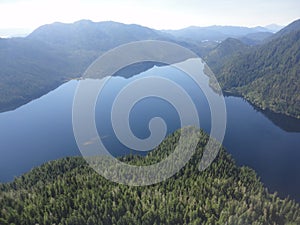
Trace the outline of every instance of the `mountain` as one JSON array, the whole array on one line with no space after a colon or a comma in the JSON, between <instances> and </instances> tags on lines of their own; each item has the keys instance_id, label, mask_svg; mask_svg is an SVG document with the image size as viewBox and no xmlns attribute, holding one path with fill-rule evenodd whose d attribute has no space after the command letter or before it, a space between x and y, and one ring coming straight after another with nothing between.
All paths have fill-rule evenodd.
<instances>
[{"instance_id":1,"label":"mountain","mask_svg":"<svg viewBox=\"0 0 300 225\"><path fill-rule=\"evenodd\" d=\"M275 37L270 40L266 43L258 47L254 47L250 50L236 56L233 56L221 66L209 63L212 59L208 59L208 64L216 75L224 90L236 94L243 96L256 106L263 109L269 109L274 112L282 113L293 117L300 118L300 28L300 21L296 21L291 24L274 35Z\"/></svg>"},{"instance_id":2,"label":"mountain","mask_svg":"<svg viewBox=\"0 0 300 225\"><path fill-rule=\"evenodd\" d=\"M277 32L283 28L284 26L279 25L275 24L270 24L264 27L272 32Z\"/></svg>"},{"instance_id":3,"label":"mountain","mask_svg":"<svg viewBox=\"0 0 300 225\"><path fill-rule=\"evenodd\" d=\"M208 139L207 135L199 131L198 133L200 140L194 155L187 165L172 177L160 183L147 186L132 187L125 185L114 183L105 179L92 170L83 159L79 157L62 159L47 163L16 179L12 183L0 184L0 224L4 225L15 224L29 225L34 224L80 225L87 224L129 224L136 225L143 224L147 225L158 224L201 224L205 225L218 224L238 225L253 224L300 224L300 207L292 200L279 198L276 193L270 194L260 181L254 171L246 167L238 167L230 156L225 150L221 149L216 159L205 171L200 172L197 167ZM121 161L135 165L147 165L155 163L168 156L174 149L179 139L179 130L164 140L159 147L144 157L138 156L131 156L120 158Z\"/></svg>"},{"instance_id":4,"label":"mountain","mask_svg":"<svg viewBox=\"0 0 300 225\"><path fill-rule=\"evenodd\" d=\"M18 38L0 39L0 112L13 109L45 94L70 79L80 77L85 70L95 59L108 50L123 44L135 41L146 40L160 40L173 42L190 49L201 56L206 54L214 47L216 43L207 42L203 43L193 43L178 39L169 34L138 25L134 24L129 25L110 21L104 22L94 22L87 20L82 20L71 24L61 23L57 22L52 24L43 25L35 30L25 38ZM149 68L150 64L134 66L133 72L142 71ZM132 75L131 71L127 70L127 76Z\"/></svg>"},{"instance_id":5,"label":"mountain","mask_svg":"<svg viewBox=\"0 0 300 225\"><path fill-rule=\"evenodd\" d=\"M22 28L9 28L3 29L4 28L0 29L0 39L1 37L3 38L20 37L24 37L28 35L31 31L30 29Z\"/></svg>"},{"instance_id":6,"label":"mountain","mask_svg":"<svg viewBox=\"0 0 300 225\"><path fill-rule=\"evenodd\" d=\"M28 36L28 39L41 41L70 50L77 50L81 49L85 50L100 51L104 52L119 45L134 41L145 40L150 39L154 40L163 39L163 33L149 28L134 24L128 25L120 23L108 21L106 22L94 22L87 20L81 20L72 24L56 23L39 27Z\"/></svg>"},{"instance_id":7,"label":"mountain","mask_svg":"<svg viewBox=\"0 0 300 225\"><path fill-rule=\"evenodd\" d=\"M239 38L238 39L242 41L244 43L251 46L254 45L258 45L264 43L264 41L274 35L273 34L272 32L258 32L256 33L251 33L246 35Z\"/></svg>"},{"instance_id":8,"label":"mountain","mask_svg":"<svg viewBox=\"0 0 300 225\"><path fill-rule=\"evenodd\" d=\"M282 37L290 33L290 32L294 32L295 31L300 30L300 19L299 19L295 21L294 21L287 26L283 28L276 33L274 35L267 39L267 41L270 41L275 39L278 38Z\"/></svg>"},{"instance_id":9,"label":"mountain","mask_svg":"<svg viewBox=\"0 0 300 225\"><path fill-rule=\"evenodd\" d=\"M202 27L193 26L185 28L178 30L166 30L164 31L178 38L180 38L186 40L191 40L199 42L200 41L207 41L205 40L214 41L222 41L230 37L241 37L251 33L264 32L269 32L269 30L265 28L261 27L247 28L249 27L227 26L214 26Z\"/></svg>"},{"instance_id":10,"label":"mountain","mask_svg":"<svg viewBox=\"0 0 300 225\"><path fill-rule=\"evenodd\" d=\"M31 41L26 38L12 38L10 39L0 39L0 111L3 111L25 103L32 99L40 96L46 93L71 77L75 77L76 75L72 70L71 64L67 59L67 55L61 51L39 41Z\"/></svg>"},{"instance_id":11,"label":"mountain","mask_svg":"<svg viewBox=\"0 0 300 225\"><path fill-rule=\"evenodd\" d=\"M252 33L263 32L268 32L268 30L266 28L258 26L256 27L248 28L250 27L232 26L217 26L216 25L207 27L209 30L216 30L223 33L227 35L238 36L240 36Z\"/></svg>"},{"instance_id":12,"label":"mountain","mask_svg":"<svg viewBox=\"0 0 300 225\"><path fill-rule=\"evenodd\" d=\"M159 31L133 24L129 25L113 22L94 22L87 20L82 20L72 24L56 23L41 26L25 38L18 38L0 39L0 112L13 109L38 97L57 87L70 79L80 77L87 67L99 56L108 50L124 43L141 40L162 40L174 42L192 50L201 57L206 59L213 70L220 80L225 90L233 93L242 95L248 99L257 106L279 112L298 117L299 112L298 87L298 41L296 31L300 29L300 20L294 22L270 37L266 28L258 27L253 28L226 26L191 27L175 31ZM132 71L142 71L152 65L137 65ZM127 68L128 76L133 75ZM258 84L252 82L259 78ZM238 41L227 37L233 37L240 40ZM271 91L278 87L279 91ZM254 88L251 92L249 88Z\"/></svg>"},{"instance_id":13,"label":"mountain","mask_svg":"<svg viewBox=\"0 0 300 225\"><path fill-rule=\"evenodd\" d=\"M212 50L206 55L204 59L209 66L215 70L213 71L219 71L232 57L240 55L249 50L249 46L245 44L241 41L237 39L231 38L227 38L227 39L220 43Z\"/></svg>"},{"instance_id":14,"label":"mountain","mask_svg":"<svg viewBox=\"0 0 300 225\"><path fill-rule=\"evenodd\" d=\"M224 40L227 36L221 32L220 32L216 30L212 30L205 28L200 27L196 27L192 26L193 27L190 27L178 30L165 30L164 32L168 33L174 36L175 37L180 38L185 40L200 41L217 41Z\"/></svg>"},{"instance_id":15,"label":"mountain","mask_svg":"<svg viewBox=\"0 0 300 225\"><path fill-rule=\"evenodd\" d=\"M133 41L154 39L157 40L171 40L161 32L137 25L129 25L113 22L102 22L96 23L87 20L83 20L71 24L57 23L41 26L25 38L18 38L0 39L0 111L4 111L15 108L31 100L40 96L57 87L66 81L73 78L80 77L85 70L99 55L108 50L119 45ZM180 44L188 46L185 42Z\"/></svg>"}]
</instances>

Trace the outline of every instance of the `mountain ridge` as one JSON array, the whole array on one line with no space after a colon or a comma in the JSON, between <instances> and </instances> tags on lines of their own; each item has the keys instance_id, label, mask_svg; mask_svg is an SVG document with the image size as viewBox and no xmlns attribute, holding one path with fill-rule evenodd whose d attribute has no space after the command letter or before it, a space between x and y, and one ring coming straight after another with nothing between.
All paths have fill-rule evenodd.
<instances>
[{"instance_id":1,"label":"mountain ridge","mask_svg":"<svg viewBox=\"0 0 300 225\"><path fill-rule=\"evenodd\" d=\"M215 25L213 26L202 27L196 26L192 26L188 27L178 30L163 30L166 32L176 37L185 39L189 40L190 39L196 41L212 40L217 41L222 41L230 37L241 37L247 35L251 33L264 32L269 32L271 31L267 29L262 27L253 27L253 28L237 26L221 26Z\"/></svg>"},{"instance_id":2,"label":"mountain ridge","mask_svg":"<svg viewBox=\"0 0 300 225\"><path fill-rule=\"evenodd\" d=\"M262 44L257 47L252 47L250 50L238 55L233 56L221 65L216 66L211 63L211 68L216 75L224 90L228 91L232 93L241 95L258 107L264 109L269 109L274 112L281 113L298 118L300 118L300 66L300 19L292 23L274 35L275 37ZM208 64L215 59L211 59L207 56ZM236 51L239 51L237 46Z\"/></svg>"},{"instance_id":3,"label":"mountain ridge","mask_svg":"<svg viewBox=\"0 0 300 225\"><path fill-rule=\"evenodd\" d=\"M179 44L192 50L201 57L208 60L208 64L214 61L212 68L227 90L239 94L246 92L239 87L232 85L230 90L223 77L238 77L242 80L242 76L228 75L229 71L221 71L221 67L227 64L227 69L235 67L231 64L242 61L239 57L253 57L260 53L257 49L262 48L274 39L281 38L297 28L300 20L295 21L269 38L267 37L271 33L257 33L258 30L265 29L260 27L251 28L228 26L212 26L208 28L213 30L211 34L219 36L221 32L213 29L227 30L236 29L235 34L249 32L249 28L252 33L237 38L249 46L253 46L253 55L243 56L242 52L248 53L248 47L236 43L236 47L237 51L233 53L234 47L230 47L226 55L224 51L221 55L215 54L215 60L212 52L221 51L219 41L204 41L196 35L191 35L191 39L180 38L176 37L171 34L134 24L124 24L111 21L97 22L93 22L89 20L81 20L72 24L60 23L56 23L44 25L38 28L25 38L20 38L0 39L0 111L4 111L15 108L29 101L46 93L66 81L73 78L80 77L90 63L106 51L119 45L133 41L144 40L161 40L170 41ZM254 103L259 107L266 108L268 104L259 104L257 99L248 97L246 94L242 95ZM226 35L223 30L222 36L226 44ZM275 109L275 113L284 111ZM270 108L274 111L274 106ZM275 63L272 67L276 68ZM291 106L283 106L286 108Z\"/></svg>"},{"instance_id":4,"label":"mountain ridge","mask_svg":"<svg viewBox=\"0 0 300 225\"><path fill-rule=\"evenodd\" d=\"M281 29L272 36L270 38L266 39L266 41L270 41L278 38L288 34L291 32L292 32L296 31L300 29L300 19L298 19L294 21Z\"/></svg>"},{"instance_id":5,"label":"mountain ridge","mask_svg":"<svg viewBox=\"0 0 300 225\"><path fill-rule=\"evenodd\" d=\"M25 38L18 38L0 39L0 111L10 110L28 102L33 99L38 97L57 87L67 80L80 77L85 70L95 59L106 51L121 44L139 40L155 39L166 40L166 38L155 31L138 25L123 25L120 23L110 22L102 23L107 26L117 26L117 28L111 29L111 33L103 32L104 27L93 28L99 24L86 20L71 24L57 23L45 25L38 28ZM120 34L119 26L123 27L123 38Z\"/></svg>"}]
</instances>

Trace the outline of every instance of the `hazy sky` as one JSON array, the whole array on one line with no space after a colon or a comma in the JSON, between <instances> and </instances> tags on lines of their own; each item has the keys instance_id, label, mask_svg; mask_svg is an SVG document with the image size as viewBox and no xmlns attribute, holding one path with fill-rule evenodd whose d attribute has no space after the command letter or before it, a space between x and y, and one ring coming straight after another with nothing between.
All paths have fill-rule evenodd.
<instances>
[{"instance_id":1,"label":"hazy sky","mask_svg":"<svg viewBox=\"0 0 300 225\"><path fill-rule=\"evenodd\" d=\"M57 21L64 22L73 22L82 19L89 19L95 21L111 20L126 23L135 23L158 29L176 29L192 25L204 26L209 25L231 25L252 26L265 25L273 23L285 25L300 17L300 0L209 0L205 1L201 0L105 0L0 0L0 28L28 28L33 29L41 25Z\"/></svg>"}]
</instances>

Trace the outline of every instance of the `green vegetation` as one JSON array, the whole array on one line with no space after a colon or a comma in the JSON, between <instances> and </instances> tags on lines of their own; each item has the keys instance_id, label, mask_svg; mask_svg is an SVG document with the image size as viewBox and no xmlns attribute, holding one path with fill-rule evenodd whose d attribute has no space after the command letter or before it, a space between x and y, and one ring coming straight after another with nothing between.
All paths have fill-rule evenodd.
<instances>
[{"instance_id":1,"label":"green vegetation","mask_svg":"<svg viewBox=\"0 0 300 225\"><path fill-rule=\"evenodd\" d=\"M106 51L119 45L138 40L163 40L177 43L192 50L207 61L212 70L216 75L225 91L231 93L241 95L260 108L300 118L300 44L300 20L295 21L274 35L267 37L271 34L259 28L254 29L239 27L212 27L203 29L192 27L178 31L176 35L169 31L159 31L137 25L128 25L112 22L104 22L96 23L85 20L70 24L56 23L42 26L25 38L0 39L0 112L15 108L50 91L70 79L80 77L93 60ZM224 37L216 40L222 40L230 36L240 38L241 41L232 38L228 38L220 44L215 43L210 35L210 41L203 41L198 34L217 35L222 33ZM261 45L251 47L241 42L256 44L260 43ZM132 69L139 72L141 68L149 68L144 66ZM182 32L186 38L180 37ZM130 70L127 74L133 74Z\"/></svg>"},{"instance_id":2,"label":"green vegetation","mask_svg":"<svg viewBox=\"0 0 300 225\"><path fill-rule=\"evenodd\" d=\"M234 58L238 57L246 52L250 50L250 47L245 44L244 44L239 40L232 38L228 38L218 45L205 56L205 60L209 66L209 67L213 69L217 76L219 74L221 69L227 64L231 62L232 58Z\"/></svg>"},{"instance_id":3,"label":"green vegetation","mask_svg":"<svg viewBox=\"0 0 300 225\"><path fill-rule=\"evenodd\" d=\"M259 32L255 33L251 33L244 36L238 39L240 40L244 43L251 46L255 45L259 45L263 43L267 39L273 36L274 34L270 32Z\"/></svg>"},{"instance_id":4,"label":"green vegetation","mask_svg":"<svg viewBox=\"0 0 300 225\"><path fill-rule=\"evenodd\" d=\"M198 169L199 161L208 138L203 132L199 132L201 140L197 147L197 151L189 163L170 179L158 184L142 187L131 187L111 182L103 178L90 168L83 159L79 157L62 159L47 163L16 179L11 183L0 185L0 225L25 224L41 224L45 225L60 224L80 225L87 224L91 225L96 224L173 224L230 224L234 225L261 224L300 224L300 207L294 201L287 199L280 199L276 194L270 194L263 186L254 171L246 167L237 167L228 153L222 148L218 156L209 168L201 173ZM171 135L155 150L145 157L131 156L120 159L135 164L149 164L162 159L174 149L179 137L179 130Z\"/></svg>"},{"instance_id":5,"label":"green vegetation","mask_svg":"<svg viewBox=\"0 0 300 225\"><path fill-rule=\"evenodd\" d=\"M136 25L128 25L112 22L94 23L90 21L79 21L73 24L54 23L54 24L42 26L25 38L0 39L0 111L4 111L15 108L45 94L70 79L81 77L86 68L100 55L104 52L119 45L133 41L149 39L165 39L162 35L148 28Z\"/></svg>"},{"instance_id":6,"label":"green vegetation","mask_svg":"<svg viewBox=\"0 0 300 225\"><path fill-rule=\"evenodd\" d=\"M0 39L0 112L15 108L45 94L51 90L56 88L70 79L81 77L89 65L99 56L105 52L119 45L135 41L146 40L162 40L174 42L191 49L200 54L206 53L207 45L202 46L175 40L165 33L137 25L129 25L113 22L102 22L96 23L87 20L83 20L71 24L57 23L41 26L25 38ZM127 70L127 75L131 74L144 68L149 68L149 65L143 65L138 68L131 68L132 72ZM200 48L206 50L201 53Z\"/></svg>"},{"instance_id":7,"label":"green vegetation","mask_svg":"<svg viewBox=\"0 0 300 225\"><path fill-rule=\"evenodd\" d=\"M79 77L84 70L84 67L87 66L94 56L85 54L78 56L74 55L59 48L55 48L49 44L44 43L40 41L21 38L15 38L11 39L0 39L0 111L11 109L26 103L31 100L41 96L60 85L64 82L72 78Z\"/></svg>"},{"instance_id":8,"label":"green vegetation","mask_svg":"<svg viewBox=\"0 0 300 225\"><path fill-rule=\"evenodd\" d=\"M259 108L266 109L298 118L300 118L300 27L299 22L296 30L295 23L291 23L292 29L288 26L283 30L277 34L275 39L271 39L269 42L257 47L253 47L249 50L235 42L235 51L233 46L226 56L223 56L213 52L206 57L208 64L216 75L223 89L230 93L241 95ZM213 51L221 52L228 44L228 40L221 44ZM290 32L285 32L286 29Z\"/></svg>"}]
</instances>

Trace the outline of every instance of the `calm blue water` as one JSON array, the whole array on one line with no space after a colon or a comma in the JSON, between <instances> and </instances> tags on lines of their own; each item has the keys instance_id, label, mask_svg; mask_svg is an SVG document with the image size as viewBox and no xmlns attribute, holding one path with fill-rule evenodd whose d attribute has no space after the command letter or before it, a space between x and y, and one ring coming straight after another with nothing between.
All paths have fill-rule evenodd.
<instances>
[{"instance_id":1,"label":"calm blue water","mask_svg":"<svg viewBox=\"0 0 300 225\"><path fill-rule=\"evenodd\" d=\"M227 129L223 144L233 156L239 165L247 165L256 170L262 180L271 191L277 191L283 196L289 195L300 202L300 151L300 127L299 122L283 116L262 113L254 109L249 103L238 97L225 97L227 112ZM5 182L9 181L34 167L47 161L74 155L80 155L73 135L72 124L72 102L78 81L70 81L44 96L29 103L13 111L0 113L0 181ZM149 136L148 123L150 119L156 116L163 117L168 126L168 133L180 128L179 117L175 109L168 103L161 99L155 98L148 98L138 102L132 110L130 117L131 129L136 136L143 138ZM116 155L121 155L130 152L115 138L109 119L112 100L122 87L136 77L128 79L114 77L108 84L98 99L98 106L105 105L105 107L96 107L96 122L102 125L97 127L99 134L103 139L104 144ZM141 75L145 76L152 71L159 72L162 76L170 78L185 88L197 106L202 128L208 132L210 131L210 113L206 99L194 83L184 75L167 67L153 68L153 69Z\"/></svg>"}]
</instances>

